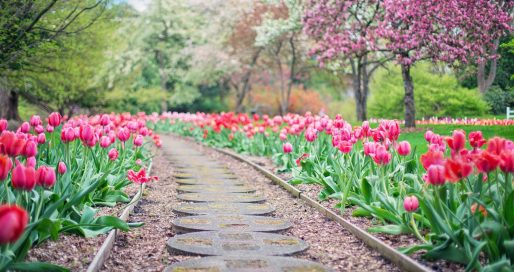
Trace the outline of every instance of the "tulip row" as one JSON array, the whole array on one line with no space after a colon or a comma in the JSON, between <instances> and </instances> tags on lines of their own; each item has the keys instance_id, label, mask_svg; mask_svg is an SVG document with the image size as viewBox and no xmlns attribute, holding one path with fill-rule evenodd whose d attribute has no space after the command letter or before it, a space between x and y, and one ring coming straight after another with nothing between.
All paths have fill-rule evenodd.
<instances>
[{"instance_id":1,"label":"tulip row","mask_svg":"<svg viewBox=\"0 0 514 272\"><path fill-rule=\"evenodd\" d=\"M145 125L150 121L156 121L156 116L121 114L86 116L79 116L69 119L57 113L51 113L45 125L38 115L33 116L14 131L9 131L7 120L0 120L0 210L0 271L32 269L35 265L22 262L31 247L51 238L56 240L59 234L64 232L77 234L86 237L91 237L107 232L113 228L127 230L132 226L114 216L96 216L97 206L113 206L120 202L129 202L129 197L123 189L132 182L140 184L156 179L147 176L145 168L149 161L148 151L142 147L145 143L144 137L151 137L156 145L160 146L160 138ZM41 270L61 270L62 268L48 264L35 264Z\"/></svg>"},{"instance_id":2,"label":"tulip row","mask_svg":"<svg viewBox=\"0 0 514 272\"><path fill-rule=\"evenodd\" d=\"M433 117L431 118L419 120L415 120L417 125L459 125L482 126L514 126L514 120L506 119L490 119L468 118L448 118L450 117L442 118ZM379 123L382 119L371 119L368 121L375 123ZM404 124L404 121L399 122Z\"/></svg>"},{"instance_id":3,"label":"tulip row","mask_svg":"<svg viewBox=\"0 0 514 272\"><path fill-rule=\"evenodd\" d=\"M514 146L513 141L496 137L486 140L480 131L469 133L470 150L465 148L467 141L464 131L455 130L451 136L442 136L429 131L425 135L429 152L419 155L412 151L408 141L399 141L400 127L398 121L382 120L376 128L371 128L367 121L358 127L353 127L339 116L332 119L326 116L300 115L290 114L273 118L230 113L214 114L181 114L175 113L162 115L158 128L193 137L210 145L231 148L239 152L272 157L280 167L280 171L292 171L291 184L319 184L322 189L319 193L320 200L337 199L342 213L349 207L353 215L373 218L376 223L369 231L395 235L404 234L412 235L419 240L418 244L402 249L406 254L424 249L424 256L431 259L445 259L465 265L468 270L488 270L502 268L514 269L514 192L513 188L514 158Z\"/></svg>"}]
</instances>

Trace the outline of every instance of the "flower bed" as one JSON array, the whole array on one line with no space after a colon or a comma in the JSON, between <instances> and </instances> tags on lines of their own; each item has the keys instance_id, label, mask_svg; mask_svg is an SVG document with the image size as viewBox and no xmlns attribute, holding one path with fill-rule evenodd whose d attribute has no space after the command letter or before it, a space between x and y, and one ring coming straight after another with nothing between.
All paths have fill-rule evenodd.
<instances>
[{"instance_id":1,"label":"flower bed","mask_svg":"<svg viewBox=\"0 0 514 272\"><path fill-rule=\"evenodd\" d=\"M146 177L145 169L150 160L149 152L143 148L145 136L151 137L156 145L160 147L160 138L145 126L148 121L155 120L155 116L120 114L85 116L79 116L69 119L63 118L57 113L51 113L45 125L39 116L33 116L29 122L25 122L15 131L7 130L8 122L0 119L0 180L2 184L0 191L0 224L3 228L0 232L0 242L2 246L0 258L0 270L14 269L65 270L65 268L46 263L28 263L23 261L31 247L38 245L48 239L57 239L61 233L71 233L85 237L93 237L115 229L126 230L139 224L128 224L115 216L109 215L97 216L98 207L113 207L118 203L131 201L123 189L132 182L140 184L149 181L153 177Z\"/></svg>"},{"instance_id":2,"label":"flower bed","mask_svg":"<svg viewBox=\"0 0 514 272\"><path fill-rule=\"evenodd\" d=\"M367 231L396 235L409 234L417 238L418 243L399 249L408 254L421 251L426 259L444 259L466 265L467 270L507 268L512 269L514 224L514 218L511 212L514 205L514 194L511 175L514 171L514 145L511 140L495 137L486 141L479 131L470 133L468 141L464 132L459 130L453 131L451 136L445 137L429 131L425 135L428 147L427 153L420 155L412 152L410 142L398 141L400 127L398 121L382 120L376 128L371 128L367 122L358 127L353 127L338 116L332 120L326 116L296 115L277 116L272 118L230 113L218 114L175 114L164 115L158 128L193 137L212 146L232 148L238 152L272 157L281 172L291 172L293 176L290 182L294 184L315 184L320 186L319 200L337 200L336 207L342 211L352 206L352 216L369 218L378 223Z\"/></svg>"}]
</instances>

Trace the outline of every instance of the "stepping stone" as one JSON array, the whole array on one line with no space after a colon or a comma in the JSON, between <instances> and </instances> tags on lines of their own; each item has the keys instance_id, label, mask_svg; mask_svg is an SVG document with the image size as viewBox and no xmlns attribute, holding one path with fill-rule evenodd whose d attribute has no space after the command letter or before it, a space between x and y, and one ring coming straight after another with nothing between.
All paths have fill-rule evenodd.
<instances>
[{"instance_id":1,"label":"stepping stone","mask_svg":"<svg viewBox=\"0 0 514 272\"><path fill-rule=\"evenodd\" d=\"M333 270L327 268L317 263L305 260L288 257L254 256L218 256L216 257L206 257L199 259L194 259L183 261L167 267L164 271L167 272L184 272L188 271L193 272L262 272L278 271L289 272L332 272Z\"/></svg>"},{"instance_id":2,"label":"stepping stone","mask_svg":"<svg viewBox=\"0 0 514 272\"><path fill-rule=\"evenodd\" d=\"M203 203L183 203L179 205L174 207L173 210L175 212L187 214L236 214L257 215L261 215L268 214L274 212L274 208L268 204L262 203L236 203L207 202Z\"/></svg>"},{"instance_id":3,"label":"stepping stone","mask_svg":"<svg viewBox=\"0 0 514 272\"><path fill-rule=\"evenodd\" d=\"M177 198L181 200L195 202L229 202L242 203L261 202L267 200L262 196L253 194L237 193L223 193L225 194L217 193L186 193L177 195Z\"/></svg>"},{"instance_id":4,"label":"stepping stone","mask_svg":"<svg viewBox=\"0 0 514 272\"><path fill-rule=\"evenodd\" d=\"M261 255L265 256L278 255L289 255L306 250L308 246L305 242L297 238L283 235L259 232L220 231L206 231L204 232L195 232L186 234L178 235L170 239L167 243L167 247L170 254L181 253L201 255L234 256L252 256Z\"/></svg>"},{"instance_id":5,"label":"stepping stone","mask_svg":"<svg viewBox=\"0 0 514 272\"><path fill-rule=\"evenodd\" d=\"M226 214L222 215L210 215L188 216L174 219L172 223L175 230L179 232L204 231L221 231L225 230L236 231L249 231L272 232L288 229L293 226L289 221L277 218L262 216L255 216L231 214Z\"/></svg>"},{"instance_id":6,"label":"stepping stone","mask_svg":"<svg viewBox=\"0 0 514 272\"><path fill-rule=\"evenodd\" d=\"M178 179L189 179L194 178L198 179L207 178L212 178L231 179L237 179L237 177L231 174L215 173L203 173L203 174L196 172L198 173L174 173L173 176Z\"/></svg>"},{"instance_id":7,"label":"stepping stone","mask_svg":"<svg viewBox=\"0 0 514 272\"><path fill-rule=\"evenodd\" d=\"M246 183L242 181L238 180L227 179L217 178L209 178L197 179L191 178L193 179L178 179L175 181L179 184L194 185L211 185L234 186L238 186L245 185Z\"/></svg>"},{"instance_id":8,"label":"stepping stone","mask_svg":"<svg viewBox=\"0 0 514 272\"><path fill-rule=\"evenodd\" d=\"M177 191L182 192L193 192L220 193L246 193L253 192L257 191L255 189L245 185L238 186L216 185L181 185L177 187Z\"/></svg>"}]
</instances>

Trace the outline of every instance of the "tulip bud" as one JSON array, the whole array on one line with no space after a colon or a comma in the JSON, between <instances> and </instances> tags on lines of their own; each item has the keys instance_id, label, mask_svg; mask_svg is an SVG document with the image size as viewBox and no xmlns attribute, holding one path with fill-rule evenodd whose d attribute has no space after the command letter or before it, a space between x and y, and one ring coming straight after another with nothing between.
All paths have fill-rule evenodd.
<instances>
[{"instance_id":1,"label":"tulip bud","mask_svg":"<svg viewBox=\"0 0 514 272\"><path fill-rule=\"evenodd\" d=\"M427 172L427 182L432 185L443 185L445 182L445 170L444 166L437 164L433 164L428 167Z\"/></svg>"},{"instance_id":2,"label":"tulip bud","mask_svg":"<svg viewBox=\"0 0 514 272\"><path fill-rule=\"evenodd\" d=\"M119 155L117 150L114 148L112 148L108 153L109 158L111 161L115 161L118 157L118 155Z\"/></svg>"},{"instance_id":3,"label":"tulip bud","mask_svg":"<svg viewBox=\"0 0 514 272\"><path fill-rule=\"evenodd\" d=\"M126 142L130 137L130 131L126 128L120 128L117 135L119 140L123 142Z\"/></svg>"},{"instance_id":4,"label":"tulip bud","mask_svg":"<svg viewBox=\"0 0 514 272\"><path fill-rule=\"evenodd\" d=\"M12 178L11 182L13 188L23 190L30 191L34 188L36 184L35 173L35 169L32 167L26 167L20 163L18 161L17 164L15 168L13 169L12 174Z\"/></svg>"},{"instance_id":5,"label":"tulip bud","mask_svg":"<svg viewBox=\"0 0 514 272\"><path fill-rule=\"evenodd\" d=\"M134 138L133 142L134 146L138 147L142 146L144 139L142 135L138 135Z\"/></svg>"},{"instance_id":6,"label":"tulip bud","mask_svg":"<svg viewBox=\"0 0 514 272\"><path fill-rule=\"evenodd\" d=\"M76 136L75 131L72 127L66 127L68 128L64 128L61 133L61 140L66 143L74 141Z\"/></svg>"},{"instance_id":7,"label":"tulip bud","mask_svg":"<svg viewBox=\"0 0 514 272\"><path fill-rule=\"evenodd\" d=\"M29 123L32 127L36 127L41 125L42 123L40 116L36 115L33 115L30 119L30 123Z\"/></svg>"},{"instance_id":8,"label":"tulip bud","mask_svg":"<svg viewBox=\"0 0 514 272\"><path fill-rule=\"evenodd\" d=\"M291 143L287 142L288 143L284 143L283 146L283 152L287 154L292 152L293 150L293 145L292 147Z\"/></svg>"},{"instance_id":9,"label":"tulip bud","mask_svg":"<svg viewBox=\"0 0 514 272\"><path fill-rule=\"evenodd\" d=\"M47 125L46 130L47 132L52 133L54 131L54 127L50 125Z\"/></svg>"},{"instance_id":10,"label":"tulip bud","mask_svg":"<svg viewBox=\"0 0 514 272\"><path fill-rule=\"evenodd\" d=\"M87 125L82 125L84 126L80 126L80 132L79 136L80 138L83 142L87 142L91 141L94 137L94 131L92 127L93 126Z\"/></svg>"},{"instance_id":11,"label":"tulip bud","mask_svg":"<svg viewBox=\"0 0 514 272\"><path fill-rule=\"evenodd\" d=\"M110 121L110 119L108 115L104 114L103 114L100 119L100 125L104 127L109 125Z\"/></svg>"},{"instance_id":12,"label":"tulip bud","mask_svg":"<svg viewBox=\"0 0 514 272\"><path fill-rule=\"evenodd\" d=\"M406 197L404 201L404 207L407 212L413 212L417 210L419 206L419 202L416 196L409 196L411 197Z\"/></svg>"},{"instance_id":13,"label":"tulip bud","mask_svg":"<svg viewBox=\"0 0 514 272\"><path fill-rule=\"evenodd\" d=\"M18 206L14 205L7 205L0 205L0 226L2 226L2 231L0 231L0 244L3 245L16 242L22 235L29 220L29 216L27 212L22 208Z\"/></svg>"},{"instance_id":14,"label":"tulip bud","mask_svg":"<svg viewBox=\"0 0 514 272\"><path fill-rule=\"evenodd\" d=\"M102 136L100 140L100 145L102 148L106 148L110 146L111 144L111 139L107 136Z\"/></svg>"},{"instance_id":15,"label":"tulip bud","mask_svg":"<svg viewBox=\"0 0 514 272\"><path fill-rule=\"evenodd\" d=\"M397 151L400 156L405 156L409 155L411 151L411 147L409 142L405 141L403 141L399 143L397 147Z\"/></svg>"},{"instance_id":16,"label":"tulip bud","mask_svg":"<svg viewBox=\"0 0 514 272\"><path fill-rule=\"evenodd\" d=\"M37 155L37 144L33 141L27 141L24 150L23 155L26 157L33 157Z\"/></svg>"},{"instance_id":17,"label":"tulip bud","mask_svg":"<svg viewBox=\"0 0 514 272\"><path fill-rule=\"evenodd\" d=\"M38 135L37 140L38 144L40 144L41 145L46 143L46 135L43 133L42 133Z\"/></svg>"},{"instance_id":18,"label":"tulip bud","mask_svg":"<svg viewBox=\"0 0 514 272\"><path fill-rule=\"evenodd\" d=\"M23 122L19 129L20 132L24 133L28 133L30 130L30 124L27 122Z\"/></svg>"},{"instance_id":19,"label":"tulip bud","mask_svg":"<svg viewBox=\"0 0 514 272\"><path fill-rule=\"evenodd\" d=\"M140 135L144 136L148 136L149 135L149 131L148 128L144 127L142 127L139 131Z\"/></svg>"},{"instance_id":20,"label":"tulip bud","mask_svg":"<svg viewBox=\"0 0 514 272\"><path fill-rule=\"evenodd\" d=\"M63 175L64 174L67 172L67 167L65 163L61 161L62 162L59 162L58 166L58 170L59 174Z\"/></svg>"},{"instance_id":21,"label":"tulip bud","mask_svg":"<svg viewBox=\"0 0 514 272\"><path fill-rule=\"evenodd\" d=\"M46 188L50 188L54 185L56 180L56 176L54 168L46 166L41 166L36 172L36 178L37 184Z\"/></svg>"},{"instance_id":22,"label":"tulip bud","mask_svg":"<svg viewBox=\"0 0 514 272\"><path fill-rule=\"evenodd\" d=\"M62 118L60 114L56 112L54 112L50 114L48 118L48 124L53 127L58 127L60 125Z\"/></svg>"},{"instance_id":23,"label":"tulip bud","mask_svg":"<svg viewBox=\"0 0 514 272\"><path fill-rule=\"evenodd\" d=\"M6 155L4 155L0 154L0 181L2 181L6 179L12 167L12 160Z\"/></svg>"}]
</instances>

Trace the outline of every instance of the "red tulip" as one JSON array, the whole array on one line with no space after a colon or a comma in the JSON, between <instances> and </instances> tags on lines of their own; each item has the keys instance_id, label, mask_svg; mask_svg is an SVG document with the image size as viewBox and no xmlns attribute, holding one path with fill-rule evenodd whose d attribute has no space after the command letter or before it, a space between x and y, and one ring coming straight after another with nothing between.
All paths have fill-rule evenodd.
<instances>
[{"instance_id":1,"label":"red tulip","mask_svg":"<svg viewBox=\"0 0 514 272\"><path fill-rule=\"evenodd\" d=\"M0 133L1 133L7 129L8 125L8 121L4 119L0 119Z\"/></svg>"},{"instance_id":2,"label":"red tulip","mask_svg":"<svg viewBox=\"0 0 514 272\"><path fill-rule=\"evenodd\" d=\"M283 152L287 154L287 153L291 153L293 151L293 147L291 143L287 142L288 143L284 143L283 146Z\"/></svg>"},{"instance_id":3,"label":"red tulip","mask_svg":"<svg viewBox=\"0 0 514 272\"><path fill-rule=\"evenodd\" d=\"M470 175L472 171L472 165L466 162L462 159L448 159L445 163L445 178L453 182L457 182Z\"/></svg>"},{"instance_id":4,"label":"red tulip","mask_svg":"<svg viewBox=\"0 0 514 272\"><path fill-rule=\"evenodd\" d=\"M419 202L416 196L409 196L404 199L404 207L407 212L413 212L417 210L419 206Z\"/></svg>"},{"instance_id":5,"label":"red tulip","mask_svg":"<svg viewBox=\"0 0 514 272\"><path fill-rule=\"evenodd\" d=\"M487 143L487 151L493 153L491 154L500 155L503 150L505 149L506 145L506 140L502 138L498 137L492 137Z\"/></svg>"},{"instance_id":6,"label":"red tulip","mask_svg":"<svg viewBox=\"0 0 514 272\"><path fill-rule=\"evenodd\" d=\"M499 156L494 155L487 151L482 151L475 160L475 164L479 172L486 173L493 171L497 168L500 163L500 159Z\"/></svg>"},{"instance_id":7,"label":"red tulip","mask_svg":"<svg viewBox=\"0 0 514 272\"><path fill-rule=\"evenodd\" d=\"M411 150L411 148L410 143L406 141L403 141L398 144L397 149L398 154L402 156L406 156L410 154Z\"/></svg>"},{"instance_id":8,"label":"red tulip","mask_svg":"<svg viewBox=\"0 0 514 272\"><path fill-rule=\"evenodd\" d=\"M127 178L131 181L138 184L141 184L149 182L153 180L158 180L158 177L154 176L147 176L145 168L143 168L138 172L137 173L132 170L129 170L128 173Z\"/></svg>"},{"instance_id":9,"label":"red tulip","mask_svg":"<svg viewBox=\"0 0 514 272\"><path fill-rule=\"evenodd\" d=\"M0 137L0 152L1 152L8 155L12 157L16 157L20 155L24 150L26 142L25 140L20 138L15 134L12 132L8 131L4 131Z\"/></svg>"},{"instance_id":10,"label":"red tulip","mask_svg":"<svg viewBox=\"0 0 514 272\"><path fill-rule=\"evenodd\" d=\"M37 169L36 174L36 180L37 184L46 188L50 188L51 187L55 184L56 178L55 169L51 167L46 166L42 166Z\"/></svg>"},{"instance_id":11,"label":"red tulip","mask_svg":"<svg viewBox=\"0 0 514 272\"><path fill-rule=\"evenodd\" d=\"M23 190L30 191L34 188L36 184L35 169L32 167L26 167L20 163L18 161L17 164L15 168L13 169L12 174L12 180L11 180L13 188Z\"/></svg>"},{"instance_id":12,"label":"red tulip","mask_svg":"<svg viewBox=\"0 0 514 272\"><path fill-rule=\"evenodd\" d=\"M338 143L338 148L341 152L346 154L351 152L352 148L353 148L353 144L351 142L347 141L342 141Z\"/></svg>"},{"instance_id":13,"label":"red tulip","mask_svg":"<svg viewBox=\"0 0 514 272\"><path fill-rule=\"evenodd\" d=\"M20 238L23 233L25 228L28 223L29 217L27 212L22 208L18 206L14 205L0 205L0 226L2 226L0 229L0 244L4 245L7 244L16 242Z\"/></svg>"},{"instance_id":14,"label":"red tulip","mask_svg":"<svg viewBox=\"0 0 514 272\"><path fill-rule=\"evenodd\" d=\"M114 148L112 148L108 153L109 158L111 161L115 161L118 157L119 156L118 151Z\"/></svg>"},{"instance_id":15,"label":"red tulip","mask_svg":"<svg viewBox=\"0 0 514 272\"><path fill-rule=\"evenodd\" d=\"M58 112L54 112L50 114L48 118L48 124L53 127L58 127L60 125L62 118L62 117Z\"/></svg>"},{"instance_id":16,"label":"red tulip","mask_svg":"<svg viewBox=\"0 0 514 272\"><path fill-rule=\"evenodd\" d=\"M420 159L425 170L427 170L430 166L434 164L441 165L444 163L444 155L442 152L438 151L428 151L428 152L420 156Z\"/></svg>"},{"instance_id":17,"label":"red tulip","mask_svg":"<svg viewBox=\"0 0 514 272\"><path fill-rule=\"evenodd\" d=\"M481 131L473 131L475 132L471 132L468 137L469 137L470 144L474 149L480 148L486 143L485 139L484 139Z\"/></svg>"},{"instance_id":18,"label":"red tulip","mask_svg":"<svg viewBox=\"0 0 514 272\"><path fill-rule=\"evenodd\" d=\"M465 133L463 130L454 130L452 136L453 137L448 137L447 136L446 141L448 145L452 150L453 151L457 153L458 152L465 147L466 138Z\"/></svg>"},{"instance_id":19,"label":"red tulip","mask_svg":"<svg viewBox=\"0 0 514 272\"><path fill-rule=\"evenodd\" d=\"M500 168L503 172L508 173L514 173L514 151L510 151L504 150L500 155Z\"/></svg>"},{"instance_id":20,"label":"red tulip","mask_svg":"<svg viewBox=\"0 0 514 272\"><path fill-rule=\"evenodd\" d=\"M61 161L61 162L58 163L58 170L59 174L63 175L64 174L67 172L67 167L65 163Z\"/></svg>"},{"instance_id":21,"label":"red tulip","mask_svg":"<svg viewBox=\"0 0 514 272\"><path fill-rule=\"evenodd\" d=\"M426 182L432 185L443 185L445 182L445 170L444 166L436 164L433 164L428 167L426 178Z\"/></svg>"},{"instance_id":22,"label":"red tulip","mask_svg":"<svg viewBox=\"0 0 514 272\"><path fill-rule=\"evenodd\" d=\"M6 155L4 155L0 154L0 181L2 181L6 179L12 167L12 162L10 158Z\"/></svg>"}]
</instances>

